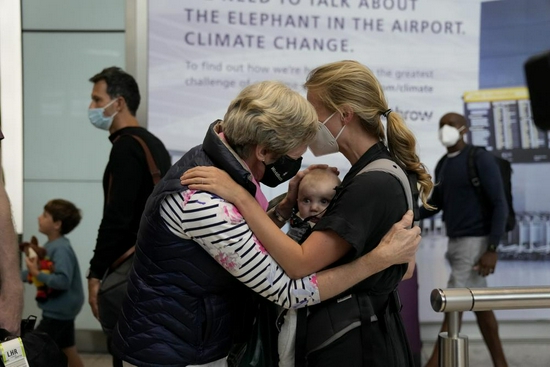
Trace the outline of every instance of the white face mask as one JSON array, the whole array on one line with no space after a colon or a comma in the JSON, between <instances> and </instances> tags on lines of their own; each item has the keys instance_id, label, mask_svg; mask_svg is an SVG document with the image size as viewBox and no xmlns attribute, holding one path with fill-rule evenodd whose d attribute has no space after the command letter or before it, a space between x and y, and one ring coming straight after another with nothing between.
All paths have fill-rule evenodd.
<instances>
[{"instance_id":1,"label":"white face mask","mask_svg":"<svg viewBox=\"0 0 550 367\"><path fill-rule=\"evenodd\" d=\"M449 125L443 125L439 130L439 139L443 146L447 147L451 147L457 144L461 137L460 131L464 130L464 125L459 129Z\"/></svg>"},{"instance_id":2,"label":"white face mask","mask_svg":"<svg viewBox=\"0 0 550 367\"><path fill-rule=\"evenodd\" d=\"M310 151L316 156L321 156L335 153L339 151L339 147L337 141L338 138L344 130L345 126L344 124L335 138L330 131L326 126L326 124L337 112L333 112L324 122L319 122L318 132L315 139L309 146Z\"/></svg>"}]
</instances>

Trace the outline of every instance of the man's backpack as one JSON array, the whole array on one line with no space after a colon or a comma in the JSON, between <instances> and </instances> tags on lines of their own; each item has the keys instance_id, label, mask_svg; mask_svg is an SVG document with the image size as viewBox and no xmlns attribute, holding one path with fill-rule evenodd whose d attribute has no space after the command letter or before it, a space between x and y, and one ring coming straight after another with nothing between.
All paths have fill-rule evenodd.
<instances>
[{"instance_id":1,"label":"man's backpack","mask_svg":"<svg viewBox=\"0 0 550 367\"><path fill-rule=\"evenodd\" d=\"M496 156L493 156L497 163L503 183L503 187L508 207L508 214L505 226L505 232L512 231L515 227L516 223L515 211L513 205L511 176L512 172L511 163L507 160ZM485 148L476 146L472 146L469 151L468 160L468 173L470 182L474 186L476 193L480 199L484 211L483 215L487 216L491 209L488 199L482 189L477 168L475 162L475 157L477 152L482 149L485 150ZM438 179L440 171L448 155L444 155L436 165L435 174Z\"/></svg>"}]
</instances>

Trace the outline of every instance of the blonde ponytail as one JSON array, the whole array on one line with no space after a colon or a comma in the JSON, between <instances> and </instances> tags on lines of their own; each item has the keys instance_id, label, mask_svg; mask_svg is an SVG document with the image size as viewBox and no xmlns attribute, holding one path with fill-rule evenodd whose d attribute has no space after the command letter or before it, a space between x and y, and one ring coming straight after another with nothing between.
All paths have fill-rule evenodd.
<instances>
[{"instance_id":1,"label":"blonde ponytail","mask_svg":"<svg viewBox=\"0 0 550 367\"><path fill-rule=\"evenodd\" d=\"M402 164L407 171L415 172L418 178L420 197L424 206L430 209L434 209L427 202L429 196L433 188L433 183L430 175L416 153L416 140L413 134L407 126L401 116L398 113L392 112L387 115L387 143L389 151L396 160Z\"/></svg>"}]
</instances>

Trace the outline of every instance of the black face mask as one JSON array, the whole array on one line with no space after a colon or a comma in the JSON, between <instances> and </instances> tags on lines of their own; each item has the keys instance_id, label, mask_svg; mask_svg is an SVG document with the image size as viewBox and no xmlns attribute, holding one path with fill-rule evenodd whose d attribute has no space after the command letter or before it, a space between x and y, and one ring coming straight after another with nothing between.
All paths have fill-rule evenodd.
<instances>
[{"instance_id":1,"label":"black face mask","mask_svg":"<svg viewBox=\"0 0 550 367\"><path fill-rule=\"evenodd\" d=\"M265 167L265 172L263 178L259 181L269 187L275 187L293 177L299 171L301 167L302 157L297 159L293 159L285 155L283 156L273 163L269 164L264 163Z\"/></svg>"}]
</instances>

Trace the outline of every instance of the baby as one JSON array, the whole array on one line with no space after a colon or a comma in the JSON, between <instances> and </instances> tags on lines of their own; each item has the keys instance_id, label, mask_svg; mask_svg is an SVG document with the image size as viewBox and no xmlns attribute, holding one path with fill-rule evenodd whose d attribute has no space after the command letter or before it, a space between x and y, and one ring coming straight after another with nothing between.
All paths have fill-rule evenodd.
<instances>
[{"instance_id":1,"label":"baby","mask_svg":"<svg viewBox=\"0 0 550 367\"><path fill-rule=\"evenodd\" d=\"M297 213L293 214L290 220L290 230L286 233L298 243L303 243L312 232L312 228L324 214L336 192L335 188L341 184L341 181L336 173L330 168L316 168L304 176L299 185L297 203ZM280 314L279 318L283 317L283 323L280 328L278 340L279 367L287 367L294 366L295 340L297 315L295 309L290 309L286 312L284 311Z\"/></svg>"},{"instance_id":2,"label":"baby","mask_svg":"<svg viewBox=\"0 0 550 367\"><path fill-rule=\"evenodd\" d=\"M315 225L325 212L330 202L336 193L335 188L341 184L341 182L337 174L330 168L316 168L303 177L298 188L297 209L297 213L293 214L290 220L290 228L287 234L292 238L299 243L303 243L311 232L311 228Z\"/></svg>"}]
</instances>

